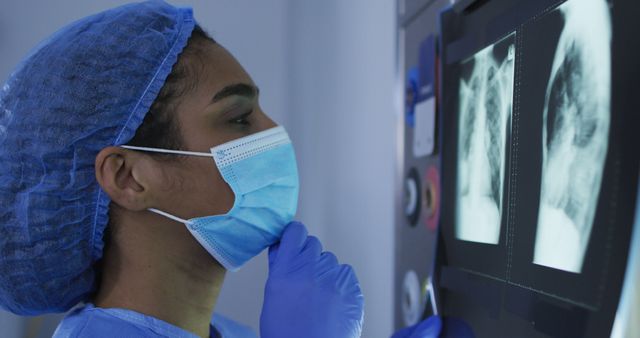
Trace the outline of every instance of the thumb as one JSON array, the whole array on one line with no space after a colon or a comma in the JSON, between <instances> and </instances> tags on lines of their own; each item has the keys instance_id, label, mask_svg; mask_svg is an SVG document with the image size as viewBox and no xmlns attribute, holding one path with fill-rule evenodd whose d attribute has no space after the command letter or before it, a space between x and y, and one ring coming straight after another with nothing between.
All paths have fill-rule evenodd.
<instances>
[{"instance_id":1,"label":"thumb","mask_svg":"<svg viewBox=\"0 0 640 338\"><path fill-rule=\"evenodd\" d=\"M291 222L285 229L279 244L278 253L274 258L274 262L278 260L285 259L289 257L296 257L303 249L307 241L308 233L306 227L302 223L296 222Z\"/></svg>"},{"instance_id":2,"label":"thumb","mask_svg":"<svg viewBox=\"0 0 640 338\"><path fill-rule=\"evenodd\" d=\"M276 261L277 259L280 246L280 243L278 243L271 245L269 248L268 257L269 267L271 268Z\"/></svg>"}]
</instances>

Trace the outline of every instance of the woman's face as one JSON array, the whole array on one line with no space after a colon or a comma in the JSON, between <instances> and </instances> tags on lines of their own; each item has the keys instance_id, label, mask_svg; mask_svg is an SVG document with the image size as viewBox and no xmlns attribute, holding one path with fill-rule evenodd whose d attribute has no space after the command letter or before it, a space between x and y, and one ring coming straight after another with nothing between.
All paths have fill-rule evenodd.
<instances>
[{"instance_id":1,"label":"woman's face","mask_svg":"<svg viewBox=\"0 0 640 338\"><path fill-rule=\"evenodd\" d=\"M258 90L250 77L230 53L218 44L204 43L198 62L202 64L195 89L184 96L176 109L177 115L173 123L178 123L184 151L209 152L212 147L277 126L261 109L258 102ZM213 158L186 156L174 162L158 161L157 165L162 166L163 179L167 184L157 189L154 198L158 205L154 207L186 219L196 217L223 214L230 210L234 201L233 193L218 171Z\"/></svg>"}]
</instances>

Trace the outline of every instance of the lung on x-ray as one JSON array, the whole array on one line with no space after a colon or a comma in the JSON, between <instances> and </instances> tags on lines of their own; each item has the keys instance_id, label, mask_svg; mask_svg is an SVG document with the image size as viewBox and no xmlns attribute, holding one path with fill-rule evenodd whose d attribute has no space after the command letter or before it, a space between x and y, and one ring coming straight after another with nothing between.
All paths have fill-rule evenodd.
<instances>
[{"instance_id":1,"label":"lung on x-ray","mask_svg":"<svg viewBox=\"0 0 640 338\"><path fill-rule=\"evenodd\" d=\"M605 0L589 0L585 1L569 1L556 9L565 18L548 81L543 116L541 193L534 253L534 263L571 272L580 272L589 240L596 209L608 144L610 119L611 39L610 15Z\"/></svg>"},{"instance_id":2,"label":"lung on x-ray","mask_svg":"<svg viewBox=\"0 0 640 338\"><path fill-rule=\"evenodd\" d=\"M502 213L507 135L512 112L515 54L515 32L494 44L483 49L470 58L462 62L459 89L459 124L457 186L456 198L457 204L455 227L456 238L462 240L496 245L499 241Z\"/></svg>"}]
</instances>

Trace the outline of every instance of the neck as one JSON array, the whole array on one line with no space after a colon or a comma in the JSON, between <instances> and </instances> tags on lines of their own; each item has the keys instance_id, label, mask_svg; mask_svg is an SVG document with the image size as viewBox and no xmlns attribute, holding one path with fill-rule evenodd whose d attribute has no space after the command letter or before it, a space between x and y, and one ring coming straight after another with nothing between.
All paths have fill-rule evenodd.
<instances>
[{"instance_id":1,"label":"neck","mask_svg":"<svg viewBox=\"0 0 640 338\"><path fill-rule=\"evenodd\" d=\"M106 308L124 308L157 318L203 337L209 337L210 321L224 278L226 270L209 255L196 241L182 224L152 216L147 213L137 213L127 225L126 217L119 217L118 227L107 244L103 260L101 284L94 301L96 306ZM152 220L156 223L152 227L146 221Z\"/></svg>"}]
</instances>

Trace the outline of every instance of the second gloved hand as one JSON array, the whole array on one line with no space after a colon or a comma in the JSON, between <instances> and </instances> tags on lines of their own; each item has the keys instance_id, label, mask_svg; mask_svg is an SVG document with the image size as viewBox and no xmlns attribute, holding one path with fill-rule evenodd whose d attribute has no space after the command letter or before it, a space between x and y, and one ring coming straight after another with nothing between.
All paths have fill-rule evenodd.
<instances>
[{"instance_id":1,"label":"second gloved hand","mask_svg":"<svg viewBox=\"0 0 640 338\"><path fill-rule=\"evenodd\" d=\"M442 324L441 318L438 316L432 316L427 319L420 322L410 327L405 328L393 334L392 338L438 338L441 332Z\"/></svg>"},{"instance_id":2,"label":"second gloved hand","mask_svg":"<svg viewBox=\"0 0 640 338\"><path fill-rule=\"evenodd\" d=\"M360 337L362 327L364 299L356 276L351 266L338 264L336 257L331 253L322 251L322 245L316 237L308 236L306 228L300 223L295 222L288 225L279 244L273 245L269 251L269 275L265 288L264 302L260 322L261 338L294 338L301 337L312 338L316 337L347 338Z\"/></svg>"}]
</instances>

